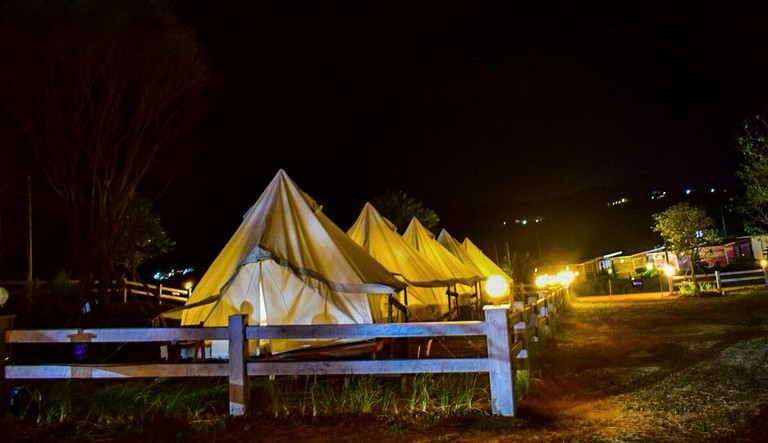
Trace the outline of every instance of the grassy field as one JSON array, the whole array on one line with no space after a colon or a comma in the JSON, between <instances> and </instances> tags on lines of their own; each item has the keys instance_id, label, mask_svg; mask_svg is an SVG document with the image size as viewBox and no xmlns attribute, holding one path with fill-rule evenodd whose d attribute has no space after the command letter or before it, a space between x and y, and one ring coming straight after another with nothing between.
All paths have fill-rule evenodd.
<instances>
[{"instance_id":1,"label":"grassy field","mask_svg":"<svg viewBox=\"0 0 768 443\"><path fill-rule=\"evenodd\" d=\"M573 298L567 311L558 319L551 334L537 346L530 371L519 371L518 390L522 397L515 418L494 417L489 414L487 374L446 375L428 374L398 377L351 376L254 378L252 392L255 412L243 418L228 418L226 379L172 380L47 382L23 385L27 409L2 421L1 433L14 436L14 441L276 441L301 439L303 443L355 441L574 442L638 442L655 441L738 442L763 441L768 432L768 289L756 289L703 298L662 297L658 295L624 297L610 296Z\"/></svg>"}]
</instances>

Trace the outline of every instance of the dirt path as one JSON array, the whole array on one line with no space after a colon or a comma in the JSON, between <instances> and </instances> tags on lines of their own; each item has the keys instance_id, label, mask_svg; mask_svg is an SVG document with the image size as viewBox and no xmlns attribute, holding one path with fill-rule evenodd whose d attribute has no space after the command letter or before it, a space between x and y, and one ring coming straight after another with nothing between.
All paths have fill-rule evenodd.
<instances>
[{"instance_id":1,"label":"dirt path","mask_svg":"<svg viewBox=\"0 0 768 443\"><path fill-rule=\"evenodd\" d=\"M580 297L573 299L570 312L562 318L557 331L548 341L537 360L537 373L529 393L519 408L519 416L545 427L505 437L501 441L515 441L525 433L528 441L569 441L573 439L591 439L611 441L763 441L768 432L764 424L768 393L768 360L765 353L768 331L768 296L729 296L702 299L679 298L652 293L614 296ZM744 395L732 390L739 387Z\"/></svg>"}]
</instances>

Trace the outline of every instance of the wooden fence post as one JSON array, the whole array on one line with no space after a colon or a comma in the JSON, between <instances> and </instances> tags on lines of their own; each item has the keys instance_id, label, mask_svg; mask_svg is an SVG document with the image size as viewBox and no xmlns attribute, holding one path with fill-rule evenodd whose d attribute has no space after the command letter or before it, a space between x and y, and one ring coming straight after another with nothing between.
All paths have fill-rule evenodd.
<instances>
[{"instance_id":1,"label":"wooden fence post","mask_svg":"<svg viewBox=\"0 0 768 443\"><path fill-rule=\"evenodd\" d=\"M514 416L515 409L514 388L514 372L511 338L508 315L509 305L503 305L497 306L487 305L483 307L487 326L487 344L489 364L489 373L492 409L493 414L508 416Z\"/></svg>"},{"instance_id":2,"label":"wooden fence post","mask_svg":"<svg viewBox=\"0 0 768 443\"><path fill-rule=\"evenodd\" d=\"M238 416L246 414L249 410L250 402L250 393L249 378L247 372L248 348L245 331L246 325L246 316L243 314L236 314L229 317L228 333L229 345L229 407L230 415Z\"/></svg>"},{"instance_id":3,"label":"wooden fence post","mask_svg":"<svg viewBox=\"0 0 768 443\"><path fill-rule=\"evenodd\" d=\"M719 292L721 289L721 279L719 271L715 271L715 275L716 287Z\"/></svg>"}]
</instances>

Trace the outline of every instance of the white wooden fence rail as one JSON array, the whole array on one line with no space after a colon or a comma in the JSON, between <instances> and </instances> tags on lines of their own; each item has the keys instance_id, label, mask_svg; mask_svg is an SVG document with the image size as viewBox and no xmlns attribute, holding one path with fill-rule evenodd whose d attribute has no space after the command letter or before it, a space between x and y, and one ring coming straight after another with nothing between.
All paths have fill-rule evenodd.
<instances>
[{"instance_id":1,"label":"white wooden fence rail","mask_svg":"<svg viewBox=\"0 0 768 443\"><path fill-rule=\"evenodd\" d=\"M32 330L10 329L5 331L4 343L104 343L227 340L229 345L229 360L224 362L139 364L59 364L37 365L10 364L4 367L5 379L40 379L228 376L229 380L230 415L242 415L249 410L249 376L285 375L395 374L489 372L492 412L499 415L513 416L515 412L514 384L516 359L526 357L531 341L545 330L551 318L565 303L565 290L557 290L530 300L530 304L511 311L509 304L484 307L485 321L469 321L384 324L248 326L244 315L231 315L228 327L109 328ZM437 337L440 336L486 336L488 357L360 360L283 361L248 360L248 341L259 339Z\"/></svg>"},{"instance_id":2,"label":"white wooden fence rail","mask_svg":"<svg viewBox=\"0 0 768 443\"><path fill-rule=\"evenodd\" d=\"M719 292L727 285L734 286L731 284L736 283L736 286L743 285L758 285L763 284L768 285L768 272L765 268L749 270L724 272L716 271L712 274L697 274L697 280L701 283L709 282L714 284ZM672 278L676 286L683 282L691 282L691 275L677 275Z\"/></svg>"}]
</instances>

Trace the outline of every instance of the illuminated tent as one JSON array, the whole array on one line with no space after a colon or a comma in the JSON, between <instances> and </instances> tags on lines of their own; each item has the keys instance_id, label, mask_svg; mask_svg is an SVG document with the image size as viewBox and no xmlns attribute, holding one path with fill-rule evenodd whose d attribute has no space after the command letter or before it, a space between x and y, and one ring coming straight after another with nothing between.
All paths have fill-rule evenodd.
<instances>
[{"instance_id":1,"label":"illuminated tent","mask_svg":"<svg viewBox=\"0 0 768 443\"><path fill-rule=\"evenodd\" d=\"M437 241L464 264L476 274L482 276L484 280L488 277L479 269L468 255L460 243L454 238L443 228L437 237Z\"/></svg>"},{"instance_id":2,"label":"illuminated tent","mask_svg":"<svg viewBox=\"0 0 768 443\"><path fill-rule=\"evenodd\" d=\"M390 271L408 285L402 295L404 303L406 298L409 312L409 320L424 321L439 319L448 312L448 297L445 292L447 288L456 284L456 280L433 264L397 232L395 226L378 212L370 203L366 203L356 221L348 231L348 235ZM374 319L380 321L386 316L387 306L382 304L378 317L374 308Z\"/></svg>"},{"instance_id":3,"label":"illuminated tent","mask_svg":"<svg viewBox=\"0 0 768 443\"><path fill-rule=\"evenodd\" d=\"M464 264L434 238L435 236L420 223L414 216L402 236L433 264L441 270L454 278L457 284L453 287L458 296L458 304L465 304L472 297L478 294L477 287L482 278L480 272Z\"/></svg>"},{"instance_id":4,"label":"illuminated tent","mask_svg":"<svg viewBox=\"0 0 768 443\"><path fill-rule=\"evenodd\" d=\"M512 278L505 272L479 248L466 237L462 243L462 247L466 254L480 271L486 279L491 275L499 275L503 277L511 287L513 282Z\"/></svg>"},{"instance_id":5,"label":"illuminated tent","mask_svg":"<svg viewBox=\"0 0 768 443\"><path fill-rule=\"evenodd\" d=\"M248 314L249 325L326 324L356 324L373 322L368 293L389 294L402 290L405 285L348 236L321 212L321 206L297 187L284 171L280 170L256 202L245 215L242 223L204 275L182 311L182 325L225 326L231 314L241 313ZM273 353L309 346L344 343L340 340L324 341L304 341L272 340L270 347ZM251 352L259 352L259 344L253 339ZM212 354L217 354L214 344Z\"/></svg>"},{"instance_id":6,"label":"illuminated tent","mask_svg":"<svg viewBox=\"0 0 768 443\"><path fill-rule=\"evenodd\" d=\"M512 287L512 279L497 265L466 237L464 242L460 243L443 228L438 236L438 242L441 244L464 263L476 270L482 277L485 282L491 275L498 275L506 280L507 284ZM482 293L484 289L481 284L481 295L483 303L492 302L487 299L486 295Z\"/></svg>"}]
</instances>

